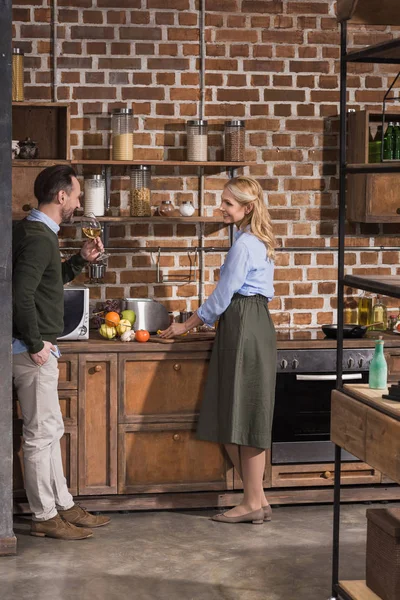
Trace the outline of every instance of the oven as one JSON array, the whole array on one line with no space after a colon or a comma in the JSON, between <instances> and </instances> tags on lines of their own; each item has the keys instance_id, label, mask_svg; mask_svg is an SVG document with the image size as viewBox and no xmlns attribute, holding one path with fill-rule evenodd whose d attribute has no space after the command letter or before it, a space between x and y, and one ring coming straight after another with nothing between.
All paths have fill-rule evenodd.
<instances>
[{"instance_id":1,"label":"oven","mask_svg":"<svg viewBox=\"0 0 400 600\"><path fill-rule=\"evenodd\" d=\"M275 406L272 435L271 460L273 464L314 463L334 462L334 445L330 440L330 415L331 393L336 386L336 349L302 349L300 350L278 350L278 356ZM343 382L368 383L368 368L373 355L373 349L343 349ZM342 460L353 461L358 460L353 456L342 449Z\"/></svg>"}]
</instances>

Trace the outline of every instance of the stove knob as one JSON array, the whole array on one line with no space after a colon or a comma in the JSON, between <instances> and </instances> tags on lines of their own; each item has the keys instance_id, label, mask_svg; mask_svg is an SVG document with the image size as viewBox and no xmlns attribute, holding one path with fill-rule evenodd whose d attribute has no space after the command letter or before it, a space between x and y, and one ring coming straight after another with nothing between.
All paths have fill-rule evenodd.
<instances>
[{"instance_id":1,"label":"stove knob","mask_svg":"<svg viewBox=\"0 0 400 600\"><path fill-rule=\"evenodd\" d=\"M297 369L298 365L299 365L299 361L296 359L295 358L292 362L292 367L293 369Z\"/></svg>"},{"instance_id":2,"label":"stove knob","mask_svg":"<svg viewBox=\"0 0 400 600\"><path fill-rule=\"evenodd\" d=\"M364 359L362 358L360 358L358 362L358 365L361 369L364 365Z\"/></svg>"},{"instance_id":3,"label":"stove knob","mask_svg":"<svg viewBox=\"0 0 400 600\"><path fill-rule=\"evenodd\" d=\"M288 365L288 361L284 359L281 362L281 367L282 369L286 369Z\"/></svg>"},{"instance_id":4,"label":"stove knob","mask_svg":"<svg viewBox=\"0 0 400 600\"><path fill-rule=\"evenodd\" d=\"M351 356L348 360L348 368L352 368L354 364L354 360Z\"/></svg>"}]
</instances>

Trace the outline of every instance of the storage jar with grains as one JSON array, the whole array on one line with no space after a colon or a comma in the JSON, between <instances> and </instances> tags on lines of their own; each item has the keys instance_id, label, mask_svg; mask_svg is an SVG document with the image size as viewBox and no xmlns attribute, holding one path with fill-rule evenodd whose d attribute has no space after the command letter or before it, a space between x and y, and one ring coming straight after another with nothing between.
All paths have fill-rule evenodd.
<instances>
[{"instance_id":1,"label":"storage jar with grains","mask_svg":"<svg viewBox=\"0 0 400 600\"><path fill-rule=\"evenodd\" d=\"M24 54L20 48L13 48L12 53L12 101L19 102L24 102Z\"/></svg>"},{"instance_id":2,"label":"storage jar with grains","mask_svg":"<svg viewBox=\"0 0 400 600\"><path fill-rule=\"evenodd\" d=\"M115 109L112 114L112 160L124 160L128 161L133 160L133 109L123 108L121 109Z\"/></svg>"},{"instance_id":3,"label":"storage jar with grains","mask_svg":"<svg viewBox=\"0 0 400 600\"><path fill-rule=\"evenodd\" d=\"M134 165L131 169L131 195L130 199L131 207L131 215L137 217L144 217L151 216L151 170L150 166L144 165Z\"/></svg>"},{"instance_id":4,"label":"storage jar with grains","mask_svg":"<svg viewBox=\"0 0 400 600\"><path fill-rule=\"evenodd\" d=\"M92 214L96 216L103 216L105 213L105 191L106 193L105 179L100 175L92 175L85 178L84 185L84 215Z\"/></svg>"},{"instance_id":5,"label":"storage jar with grains","mask_svg":"<svg viewBox=\"0 0 400 600\"><path fill-rule=\"evenodd\" d=\"M240 120L225 121L225 148L224 155L225 161L232 162L244 161L245 157L245 121Z\"/></svg>"},{"instance_id":6,"label":"storage jar with grains","mask_svg":"<svg viewBox=\"0 0 400 600\"><path fill-rule=\"evenodd\" d=\"M204 120L192 120L187 122L187 161L207 161L208 149L208 122Z\"/></svg>"}]
</instances>

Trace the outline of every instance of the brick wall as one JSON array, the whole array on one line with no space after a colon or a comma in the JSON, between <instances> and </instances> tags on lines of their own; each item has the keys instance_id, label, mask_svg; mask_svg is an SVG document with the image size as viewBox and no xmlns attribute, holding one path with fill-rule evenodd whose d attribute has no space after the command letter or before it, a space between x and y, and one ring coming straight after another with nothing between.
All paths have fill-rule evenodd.
<instances>
[{"instance_id":1,"label":"brick wall","mask_svg":"<svg viewBox=\"0 0 400 600\"><path fill-rule=\"evenodd\" d=\"M259 178L267 194L276 233L283 247L329 248L333 251L279 252L276 263L276 297L271 306L277 326L313 326L334 321L336 282L336 232L338 173L339 32L335 16L335 1L223 0L219 3L206 0L206 96L205 115L210 125L210 158L222 159L223 120L236 117L246 119L247 159L260 163L243 171ZM107 158L110 135L110 110L118 106L134 108L136 158L185 159L185 120L198 117L199 85L199 8L196 0L59 0L57 100L71 102L71 141L73 158ZM91 299L154 296L174 311L198 307L198 284L185 282L194 253L162 254L161 264L166 283L156 284L155 255L127 252L112 255L104 286L91 286ZM14 43L26 51L26 99L41 101L52 99L51 79L50 0L14 0ZM177 246L190 249L200 243L198 225L149 224L110 226L110 242L115 245L142 246ZM350 66L349 107L376 107L396 72L392 66L362 64ZM176 207L184 199L191 199L198 206L198 181L196 171L187 167L178 170L162 167L154 171L152 183L154 207L164 199L172 199ZM399 252L353 252L347 254L348 273L398 273ZM349 244L366 247L381 244L399 245L397 225L348 225ZM226 174L207 168L205 199L205 214L215 215ZM361 28L350 30L350 44L357 47L390 39L397 33L379 26L367 32ZM129 181L123 170L112 181L112 206L115 214L127 214ZM205 295L211 293L224 254L206 254ZM228 246L227 231L219 226L206 225L206 246ZM80 233L69 227L63 231L64 243L78 242Z\"/></svg>"}]
</instances>

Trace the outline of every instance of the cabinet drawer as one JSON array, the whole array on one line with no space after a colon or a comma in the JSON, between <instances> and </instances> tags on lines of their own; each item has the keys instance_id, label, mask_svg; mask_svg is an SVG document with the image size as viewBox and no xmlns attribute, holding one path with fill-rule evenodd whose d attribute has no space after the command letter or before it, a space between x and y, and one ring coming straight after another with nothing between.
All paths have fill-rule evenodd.
<instances>
[{"instance_id":1,"label":"cabinet drawer","mask_svg":"<svg viewBox=\"0 0 400 600\"><path fill-rule=\"evenodd\" d=\"M150 354L139 359L134 355L120 356L120 398L119 423L125 423L183 421L192 422L194 413L198 411L202 399L208 365L208 354L186 357L181 354L168 354L167 358L153 358Z\"/></svg>"},{"instance_id":2,"label":"cabinet drawer","mask_svg":"<svg viewBox=\"0 0 400 600\"><path fill-rule=\"evenodd\" d=\"M78 397L76 391L60 390L58 394L60 407L63 419L65 425L77 425L77 413ZM15 396L13 399L13 408L14 418L22 420L22 415L20 405L18 400Z\"/></svg>"},{"instance_id":3,"label":"cabinet drawer","mask_svg":"<svg viewBox=\"0 0 400 600\"><path fill-rule=\"evenodd\" d=\"M62 355L58 362L59 374L58 389L77 389L78 385L78 356L65 354L66 355Z\"/></svg>"},{"instance_id":4,"label":"cabinet drawer","mask_svg":"<svg viewBox=\"0 0 400 600\"><path fill-rule=\"evenodd\" d=\"M183 424L177 424L169 426L158 424L151 424L146 427L135 425L119 425L118 456L119 454L118 483L118 493L148 493L174 491L223 490L227 489L226 474L226 461L220 446L216 444L200 441L195 438L195 432Z\"/></svg>"},{"instance_id":5,"label":"cabinet drawer","mask_svg":"<svg viewBox=\"0 0 400 600\"><path fill-rule=\"evenodd\" d=\"M284 465L272 466L272 487L285 487L332 486L334 483L334 463L325 463L327 464L289 465ZM372 484L380 483L381 479L381 473L365 463L357 462L352 463L342 463L341 476L341 485Z\"/></svg>"}]
</instances>

